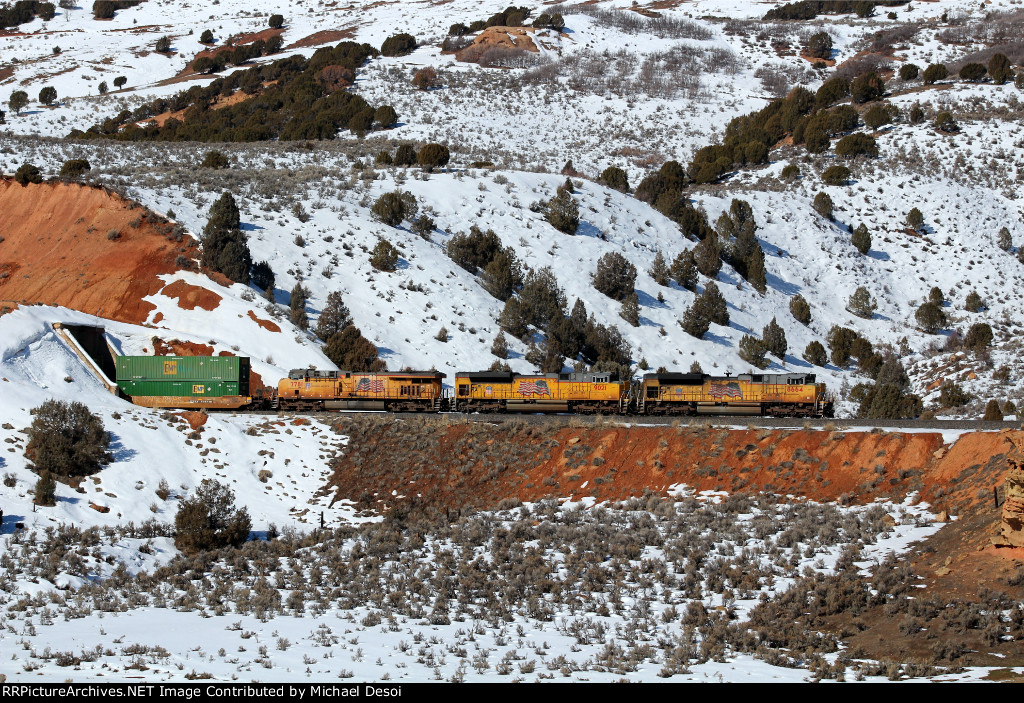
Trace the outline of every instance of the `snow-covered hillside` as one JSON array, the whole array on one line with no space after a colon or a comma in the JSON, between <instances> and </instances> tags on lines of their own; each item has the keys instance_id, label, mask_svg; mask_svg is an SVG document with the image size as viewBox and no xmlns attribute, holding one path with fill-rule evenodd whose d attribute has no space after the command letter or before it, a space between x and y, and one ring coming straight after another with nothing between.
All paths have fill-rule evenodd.
<instances>
[{"instance_id":1,"label":"snow-covered hillside","mask_svg":"<svg viewBox=\"0 0 1024 703\"><path fill-rule=\"evenodd\" d=\"M977 397L976 413L987 398L1021 399L1016 347L1021 265L995 241L1000 227L1008 228L1014 245L1024 244L1024 226L1017 198L1022 132L1016 87L944 82L937 90L903 91L897 78L890 82L903 117L877 134L881 157L849 163L854 179L847 186L825 186L818 177L831 161L785 146L772 151L772 163L690 195L712 224L734 197L751 202L766 258L769 292L762 297L726 266L717 279L729 303L730 327L714 326L702 341L686 335L677 323L695 296L679 288L658 286L646 273L658 251L668 259L693 246L666 217L633 198L580 179L581 230L574 239L558 233L529 207L552 196L566 160L592 179L609 164L625 168L633 186L663 159L687 160L697 148L716 139L730 118L760 108L771 96L769 74L814 88L825 78L794 50L815 27L830 32L837 63L855 55L876 32L914 23L914 40L899 46L896 61L951 61L981 47L938 40L945 26L969 26L981 17L971 4L946 0L897 8L897 17L823 16L809 23L762 23L764 4L699 2L665 10L692 29L639 33L590 10L564 7L567 33L537 41L542 51L527 69L485 69L439 52L449 24L485 18L500 5L453 2L426 13L403 3L337 9L292 2L286 14L285 52L312 53L313 47L288 47L320 31L352 29L348 36L375 44L402 29L418 36L422 47L407 57L373 59L359 74L356 89L373 103L389 101L398 109L401 125L358 142L344 134L315 148L223 147L235 161L230 173L195 169L208 147L53 143L26 138L5 139L0 169L10 173L27 160L54 174L66 158L88 157L96 181L119 185L142 202L198 233L218 192L231 190L239 201L255 260L268 260L277 274L278 303L299 280L309 289L313 319L331 291L341 291L365 335L378 345L390 368L435 367L445 372L490 366L501 304L443 254L447 239L474 226L494 230L528 267L551 266L571 305L578 297L603 324L616 324L632 347L634 363L685 370L696 360L706 371L746 372L751 366L736 353L742 335L756 335L775 316L790 343L784 363L772 358L771 370L812 370L801 353L838 323L904 355L922 395L939 379L920 361L945 339L915 330L914 312L934 285L945 293L952 331L985 320L995 329L994 353L987 359L964 358L950 379L964 380ZM218 40L261 30L274 7L224 2L212 8L150 0L101 23L81 9L21 27L29 36L2 37L22 54L6 84L56 86L61 104L7 115L10 133L62 134L192 83L167 82L203 47L189 30L211 28ZM594 290L589 279L601 254L623 252L637 268L642 324L634 329L618 316L619 304ZM401 140L446 142L454 152L453 169L433 174L371 165L377 149ZM368 210L377 197L392 190L408 190L438 225L429 240L376 223ZM961 115L962 133L948 137L904 117L913 104ZM127 92L89 97L87 73L129 70ZM369 266L367 253L381 237L401 247L399 271L381 274ZM701 62L698 82L671 89L671 55ZM158 326L200 334L207 320L235 314L237 289L211 319L201 315L198 327L164 317ZM849 295L866 286L879 306L869 321L847 311ZM411 72L426 64L438 68L442 88L419 92L410 83ZM804 327L788 313L788 301L798 292L811 303L812 323ZM850 372L833 367L813 369L837 390L857 384ZM863 257L849 243L851 229L862 222L872 232L872 250ZM828 192L836 207L836 223L822 219L810 206L818 191ZM259 343L243 353L295 367L286 354ZM169 57L146 52L157 36L173 36L175 53ZM926 216L922 233L906 229L905 216L915 206ZM965 313L962 300L974 289L985 301L983 312ZM526 372L525 344L513 341L511 366ZM508 167L494 172L464 168L482 157ZM801 167L796 183L779 178L788 163ZM1002 365L1008 365L1008 381L987 382ZM123 66L109 58L146 53ZM59 56L44 49L65 37ZM450 333L447 343L434 339L443 326ZM996 3L989 10L1013 10L1013 3Z\"/></svg>"},{"instance_id":2,"label":"snow-covered hillside","mask_svg":"<svg viewBox=\"0 0 1024 703\"><path fill-rule=\"evenodd\" d=\"M551 270L571 309L580 300L598 323L616 326L630 347L633 368L744 374L752 368L739 354L740 341L776 319L789 341L784 359L769 357L768 372L813 372L838 396L840 417L857 412L850 390L867 379L852 366L814 366L802 357L836 325L851 328L903 363L927 409L979 418L988 399L1024 404L1024 254L1024 104L1017 84L898 78L900 65L946 62L953 70L998 45L1021 59L1017 0L936 0L878 9L872 17L823 15L811 21L765 22L763 13L784 3L722 0L530 6L534 12L562 13L566 29L529 31L538 51L515 56L515 66L486 68L441 51L451 25L488 19L508 1L381 2L146 0L101 22L83 5L0 32L0 175L31 162L54 179L67 159L89 160L87 180L121 192L200 238L216 198L232 192L254 261L268 261L277 276L271 302L256 287L220 283L181 263L143 300L153 308L137 325L5 297L4 280L25 274L0 235L0 460L3 530L0 569L0 631L5 656L0 675L67 676L63 662L84 660L83 678L110 667L117 677L149 665L153 678L205 672L218 678L376 677L504 680L502 671L599 680L658 678L800 680L807 671L773 667L748 655L708 656L692 668L632 638L629 658L615 646L641 622L663 621L671 637L687 637L672 603L689 600L747 615L760 594L790 586L799 575L830 572L852 533L790 540L785 547L737 533L710 540L724 564L742 544L764 554L765 580L741 595L723 590L693 598L667 586L652 605L640 578L647 564L666 564L664 546L645 542L626 568L639 570L626 603L610 614L592 603L541 613L543 598L488 626L426 611L400 614L370 607L315 606L333 628L304 619L284 584L313 577L295 566L269 590L291 610L271 622L250 611L228 619L166 613L168 601L192 610L190 586L167 589L115 619L86 614L66 598L69 622L57 622L57 589L106 588L121 562L131 574L150 574L178 555L165 528L139 525L171 522L181 499L207 477L225 482L248 509L258 537L277 528L304 534L320 522L340 526L380 519L325 494L329 460L347 441L321 420L221 412L202 418L135 407L110 395L54 331L54 323L101 325L120 353L149 354L170 341L252 358L253 370L271 387L293 367L331 368L319 339L288 321L289 291L302 284L312 327L331 293L341 292L355 322L391 369L435 368L448 376L501 362L491 351L503 304L446 254L447 243L474 227L495 232L526 268ZM697 340L682 329L682 316L711 281L701 275L697 292L655 282L650 271L659 253L667 262L698 245L652 205L596 182L609 165L623 169L632 187L668 160L688 163L699 148L720 142L731 119L757 111L798 85L815 92L831 76L860 66L880 69L897 116L879 128L856 127L877 140L879 157L842 159L830 148L817 156L783 138L763 163L685 192L712 226L737 198L750 204L765 257L767 291L760 293L727 264L715 277L731 318ZM400 118L394 127L317 142L211 143L72 141L65 136L220 76L194 74L188 66L198 54L265 35L271 14L283 13L282 50L255 62L302 56L349 39L377 46L400 31L415 34L420 46L407 56L373 58L358 70L352 89L374 106L391 104ZM76 488L58 483L56 507L32 509L36 476L24 454L31 410L50 398L86 403L112 435L112 463ZM922 505L827 512L848 526L871 522L859 566L932 531ZM683 495L659 507L620 506L609 520L624 532L658 514L660 531L684 507L712 523L745 526L791 517L772 505L729 507L725 519ZM599 259L621 253L635 268L640 323L634 327L620 315L621 304L593 287ZM106 530L86 559L39 571L38 558L60 525ZM436 227L424 235L381 223L371 212L378 197L407 191ZM382 164L378 153L428 141L447 144L452 162L433 172ZM569 171L581 221L575 236L557 231L543 216L543 206L565 182ZM577 522L576 510L542 505L472 518L490 530L528 520ZM449 537L429 536L408 550L410 568L428 572L452 554ZM937 286L948 321L936 335L920 330L914 314ZM958 347L957 338L978 322L992 326L992 348L978 352ZM510 368L533 372L525 353L544 333L534 329L525 341L508 336ZM942 382L957 381L974 399L955 412L937 405ZM818 31L832 38L828 67L814 66L801 50ZM372 268L369 254L382 239L397 247L400 261L392 273ZM863 286L876 308L864 317L850 311L850 297ZM411 76L424 66L437 69L438 86L418 91ZM827 185L821 174L836 163L851 169L845 185ZM789 312L797 294L808 300L812 319L805 326ZM230 169L199 166L212 148L229 156ZM862 255L850 240L860 223L870 231L871 247ZM574 551L549 545L544 555L557 570ZM11 527L18 521L35 535L15 550ZM939 132L931 121L946 110L960 131ZM128 645L114 654L96 650L109 633ZM484 540L459 557L486 559L494 546ZM833 202L834 218L823 217L813 203L824 192ZM345 532L334 546L343 553L362 539ZM58 93L53 106L36 100L44 86ZM10 106L15 91L28 93L26 108ZM315 548L303 543L295 552L316 562ZM972 292L983 302L972 312L965 301ZM161 37L169 37L170 52L155 51ZM212 47L199 43L204 29L214 35ZM907 226L915 208L924 224Z\"/></svg>"}]
</instances>

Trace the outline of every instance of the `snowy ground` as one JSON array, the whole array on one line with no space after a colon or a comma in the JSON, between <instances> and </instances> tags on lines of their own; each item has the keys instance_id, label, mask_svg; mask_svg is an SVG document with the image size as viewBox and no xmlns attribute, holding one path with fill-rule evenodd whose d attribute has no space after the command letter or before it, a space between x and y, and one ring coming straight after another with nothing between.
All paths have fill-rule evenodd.
<instances>
[{"instance_id":1,"label":"snowy ground","mask_svg":"<svg viewBox=\"0 0 1024 703\"><path fill-rule=\"evenodd\" d=\"M154 682L206 677L215 680L321 681L335 679L410 681L576 680L581 681L806 681L808 670L768 664L761 657L717 651L712 625L725 612L742 623L762 593L782 592L802 578L834 571L844 543L857 544L856 567L872 567L936 529L924 507L883 505L841 510L827 506L743 503L708 495L697 501L683 491L676 500L656 506L638 499L622 505L583 508L578 504L526 506L519 510L470 518L441 539L427 534L425 543L403 545L389 557L386 535L327 539L323 545L302 549L265 574L282 601L265 611L267 582L236 575L237 559L218 573L198 600L179 587L182 568L171 561L174 546L164 537L144 539L109 533L87 538L88 549L43 564L37 556L46 543L43 534L22 535L0 571L8 606L0 639L8 642L0 669L12 681L24 675L113 680L139 676ZM486 524L490 536L501 526L515 534L511 547L526 564L542 555L547 568L532 572L538 580L547 574L571 589L587 583L577 595L538 595L519 601L503 619L484 601L461 600L465 566L446 599L431 596L450 562L486 569L495 549L504 550L476 526ZM564 540L587 539L627 525L642 532L646 547L631 557L579 572L581 555ZM336 550L346 564L354 549L388 562L381 597L363 605L349 597L319 596L361 588L360 562L373 583L376 566L355 560L347 577L326 556ZM757 574L757 588L724 589L714 575L738 563ZM142 577L129 602L113 582L130 574ZM703 556L694 574L679 561L696 548ZM602 580L606 568L625 569L610 592ZM981 669L938 678L959 681L984 677ZM847 680L873 680L850 661ZM238 602L240 588L254 587L258 600ZM676 574L659 572L655 564L676 562ZM297 577L311 584L296 601ZM618 555L622 540L599 543ZM109 585L81 588L101 575ZM678 648L692 647L689 666ZM259 559L259 550L249 549L244 559Z\"/></svg>"},{"instance_id":2,"label":"snowy ground","mask_svg":"<svg viewBox=\"0 0 1024 703\"><path fill-rule=\"evenodd\" d=\"M917 392L934 403L940 379L956 380L977 397L966 413L978 417L988 397L1024 403L1024 364L1021 360L1024 220L1019 194L1024 165L1021 94L1015 87L945 81L936 89L890 82L903 117L877 134L881 158L850 163L851 185L825 186L819 175L833 161L784 147L772 152L772 163L692 194L713 223L735 197L751 202L766 258L769 292L761 297L726 265L716 279L729 303L730 323L695 341L677 323L695 295L674 285L661 288L647 273L658 251L668 259L695 245L649 205L590 181L608 165L624 167L633 186L664 159L685 160L719 136L731 118L764 106L781 84L817 88L825 77L796 54L802 39L821 28L832 34L837 62L856 55L875 32L921 20L917 34L897 47L894 63L956 62L985 44L942 41L942 31L985 22L986 12L1019 9L1015 0L916 2L870 19L827 16L810 23L763 24L759 19L772 3L699 0L666 10L668 16L692 19L710 33L699 39L629 34L582 12L565 11L568 33L546 40L538 65L528 69L481 69L439 53L449 24L487 18L506 2L353 3L340 7L300 0L287 4L284 55L315 50L288 46L318 31L354 29L354 39L378 46L390 34L409 30L422 46L408 57L373 59L359 74L356 89L369 100L394 104L402 125L359 142L348 134L310 149L300 145L217 145L233 158L231 171L197 169L210 145L70 143L51 139L212 78L170 82L199 51L198 34L209 27L218 39L263 29L278 5L225 0L216 5L149 0L107 22L94 21L85 6L0 35L0 100L26 89L32 102L0 128L0 172L10 174L27 160L53 176L67 158L86 157L95 181L116 186L199 234L211 203L226 189L236 195L255 260L269 260L278 277L273 306L242 285L225 288L189 272L166 278L208 288L223 298L216 310L185 310L158 293L150 327L134 327L56 308L28 307L0 317L0 473L11 477L0 491L5 520L0 562L16 551L9 527L18 520L37 536L64 525L106 528L173 519L177 500L208 476L225 480L253 516L254 530L311 528L322 510L329 525L360 522L352 507L319 498L329 456L343 441L326 426L231 414L214 414L198 438L177 416L133 407L110 396L53 334L52 322L101 323L124 353L152 353L152 335L200 343L249 357L269 385L293 367L330 367L314 338L290 325L281 309L296 282L307 286L313 325L330 291L341 291L362 333L377 344L390 369L433 366L447 374L489 367L501 304L444 254L445 242L474 225L495 231L532 268L551 266L570 306L579 298L600 323L615 324L632 346L634 364L685 370L695 361L707 372L746 372L736 345L775 317L788 334L789 350L770 370L812 371L800 354L838 323L903 356ZM413 616L373 625L369 607L327 607L316 619L290 612L264 622L252 615L211 617L147 605L65 621L44 601L112 576L115 564L147 574L176 556L170 540L109 534L91 565L32 581L12 575L4 561L0 673L67 678L148 676L159 680L206 672L219 679L355 678L504 680L552 675L558 680L657 680L661 666L650 663L625 673L562 670L556 656L594 664L604 652L596 640L575 653L564 612L548 623L521 617L498 626L464 621L435 626ZM49 398L83 401L113 434L115 461L78 492L58 483L58 506L32 513L29 491L36 480L23 455L29 410ZM640 326L633 329L590 281L599 257L612 251L624 254L639 270ZM693 665L670 680L805 680L809 674L740 655ZM431 174L372 166L376 150L399 141L444 141L454 152L450 171ZM557 233L530 205L552 197L568 159L589 178L577 180L582 225L576 238ZM410 191L438 226L428 239L375 222L369 211L377 196L396 189ZM639 82L643 63L664 61L685 48L700 58L695 81ZM913 313L934 285L942 289L953 324L939 336L916 330ZM996 342L988 357L942 349L950 334L982 320L992 325ZM964 128L952 137L905 118L916 102L931 115L950 109ZM374 272L367 255L380 237L399 247L401 260L395 273ZM927 530L913 517L900 522L879 548L898 550ZM863 377L831 365L812 370L842 396ZM867 286L879 306L870 320L846 311L848 297L859 286ZM426 64L438 68L443 86L427 93L412 89L411 73ZM849 243L851 229L863 221L872 232L872 250L863 257ZM813 321L804 328L787 311L796 292L810 301ZM835 201L837 222L823 220L810 205L822 189ZM510 339L512 368L527 372L526 344ZM59 105L44 108L34 99L46 84L57 88ZM923 232L908 231L903 220L914 206L925 215ZM980 313L965 312L963 298L974 289L987 303ZM99 96L97 86L123 74L128 88ZM459 649L483 651L487 667L479 674ZM566 69L555 83L536 79L544 65ZM82 659L78 669L62 666L46 649ZM157 37L172 36L173 55L153 53ZM1005 225L1013 238L1009 252L998 248L995 235ZM839 547L806 559L831 568ZM789 162L802 171L796 183L779 180ZM495 172L466 168L480 158L496 162ZM268 332L249 317L250 310L283 331ZM36 599L27 611L11 607L24 594ZM625 616L611 616L605 626L625 628ZM155 495L162 479L171 491L166 501ZM431 543L424 560L445 547Z\"/></svg>"}]
</instances>

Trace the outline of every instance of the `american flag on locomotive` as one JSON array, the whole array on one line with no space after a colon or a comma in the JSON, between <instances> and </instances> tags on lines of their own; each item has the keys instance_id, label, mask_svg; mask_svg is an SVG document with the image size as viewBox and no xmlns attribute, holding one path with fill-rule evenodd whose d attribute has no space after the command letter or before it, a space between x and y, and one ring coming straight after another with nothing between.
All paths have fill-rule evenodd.
<instances>
[{"instance_id":1,"label":"american flag on locomotive","mask_svg":"<svg viewBox=\"0 0 1024 703\"><path fill-rule=\"evenodd\" d=\"M713 398L720 400L724 398L733 399L742 399L743 395L738 382L717 383L712 381L709 388L709 395Z\"/></svg>"},{"instance_id":2,"label":"american flag on locomotive","mask_svg":"<svg viewBox=\"0 0 1024 703\"><path fill-rule=\"evenodd\" d=\"M355 388L356 393L357 392L383 393L385 389L385 385L384 382L378 379L371 379L363 376L358 382Z\"/></svg>"},{"instance_id":3,"label":"american flag on locomotive","mask_svg":"<svg viewBox=\"0 0 1024 703\"><path fill-rule=\"evenodd\" d=\"M539 380L533 381L521 380L519 387L519 393L525 395L537 395L550 396L550 390L545 380Z\"/></svg>"}]
</instances>

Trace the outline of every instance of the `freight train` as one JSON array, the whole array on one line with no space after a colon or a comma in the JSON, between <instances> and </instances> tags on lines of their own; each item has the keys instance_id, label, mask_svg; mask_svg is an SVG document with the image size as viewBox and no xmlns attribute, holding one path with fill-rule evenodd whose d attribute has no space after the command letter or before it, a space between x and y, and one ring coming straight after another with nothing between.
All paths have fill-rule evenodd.
<instances>
[{"instance_id":1,"label":"freight train","mask_svg":"<svg viewBox=\"0 0 1024 703\"><path fill-rule=\"evenodd\" d=\"M295 369L274 388L250 389L250 365L248 357L117 357L116 382L120 395L141 406L171 408L274 409L302 411L370 410L400 412L440 412L549 413L643 415L757 415L787 417L833 417L834 403L824 384L817 382L814 373L715 375L699 373L648 373L640 380L620 380L615 374L598 372L531 374L485 371L456 373L454 389L444 389L445 374L435 371L359 372Z\"/></svg>"}]
</instances>

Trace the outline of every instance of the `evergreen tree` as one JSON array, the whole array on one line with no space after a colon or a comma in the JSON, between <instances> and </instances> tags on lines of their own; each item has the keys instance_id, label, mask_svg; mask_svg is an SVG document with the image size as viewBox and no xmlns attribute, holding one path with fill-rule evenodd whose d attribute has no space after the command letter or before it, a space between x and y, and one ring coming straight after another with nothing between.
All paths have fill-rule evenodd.
<instances>
[{"instance_id":1,"label":"evergreen tree","mask_svg":"<svg viewBox=\"0 0 1024 703\"><path fill-rule=\"evenodd\" d=\"M640 309L638 295L635 292L628 295L622 300L622 304L620 312L620 316L629 323L632 327L639 327L640 323Z\"/></svg>"},{"instance_id":2,"label":"evergreen tree","mask_svg":"<svg viewBox=\"0 0 1024 703\"><path fill-rule=\"evenodd\" d=\"M522 340L526 337L528 331L529 319L527 311L517 297L512 297L507 300L498 320L500 327L511 334L515 337Z\"/></svg>"},{"instance_id":3,"label":"evergreen tree","mask_svg":"<svg viewBox=\"0 0 1024 703\"><path fill-rule=\"evenodd\" d=\"M393 161L395 166L408 166L416 164L416 152L413 146L409 144L401 144L397 147Z\"/></svg>"},{"instance_id":4,"label":"evergreen tree","mask_svg":"<svg viewBox=\"0 0 1024 703\"><path fill-rule=\"evenodd\" d=\"M579 207L577 202L569 191L562 187L559 187L555 196L547 202L545 210L545 219L554 227L561 232L572 235L576 234L579 224Z\"/></svg>"},{"instance_id":5,"label":"evergreen tree","mask_svg":"<svg viewBox=\"0 0 1024 703\"><path fill-rule=\"evenodd\" d=\"M969 312L977 312L981 310L984 304L982 298L976 291L972 290L966 297L965 302L965 309Z\"/></svg>"},{"instance_id":6,"label":"evergreen tree","mask_svg":"<svg viewBox=\"0 0 1024 703\"><path fill-rule=\"evenodd\" d=\"M350 312L346 305L340 292L335 291L328 294L326 303L318 319L315 333L320 339L326 341L353 323Z\"/></svg>"},{"instance_id":7,"label":"evergreen tree","mask_svg":"<svg viewBox=\"0 0 1024 703\"><path fill-rule=\"evenodd\" d=\"M983 418L983 421L996 421L1001 422L1003 419L1003 413L997 400L993 399L988 401Z\"/></svg>"},{"instance_id":8,"label":"evergreen tree","mask_svg":"<svg viewBox=\"0 0 1024 703\"><path fill-rule=\"evenodd\" d=\"M229 546L238 547L248 539L251 529L251 520L245 507L236 509L234 504L235 496L230 488L213 479L203 479L192 496L181 501L175 520L175 547L188 554L217 549Z\"/></svg>"},{"instance_id":9,"label":"evergreen tree","mask_svg":"<svg viewBox=\"0 0 1024 703\"><path fill-rule=\"evenodd\" d=\"M40 103L49 106L53 104L57 99L57 90L51 86L46 86L41 89L38 98Z\"/></svg>"},{"instance_id":10,"label":"evergreen tree","mask_svg":"<svg viewBox=\"0 0 1024 703\"><path fill-rule=\"evenodd\" d=\"M1007 227L1003 226L998 233L997 245L1004 251L1009 251L1012 247L1012 237Z\"/></svg>"},{"instance_id":11,"label":"evergreen tree","mask_svg":"<svg viewBox=\"0 0 1024 703\"><path fill-rule=\"evenodd\" d=\"M682 319L679 324L686 332L697 339L701 339L707 333L710 328L711 321L701 306L698 298L685 311Z\"/></svg>"},{"instance_id":12,"label":"evergreen tree","mask_svg":"<svg viewBox=\"0 0 1024 703\"><path fill-rule=\"evenodd\" d=\"M423 146L417 153L416 161L419 166L428 172L432 172L435 168L439 168L448 164L450 157L449 149L443 145L435 143L430 143Z\"/></svg>"},{"instance_id":13,"label":"evergreen tree","mask_svg":"<svg viewBox=\"0 0 1024 703\"><path fill-rule=\"evenodd\" d=\"M29 428L25 455L37 472L47 472L60 476L83 476L95 473L112 460L108 452L110 440L100 418L92 413L87 406L79 402L68 402L49 400L31 411L33 420Z\"/></svg>"},{"instance_id":14,"label":"evergreen tree","mask_svg":"<svg viewBox=\"0 0 1024 703\"><path fill-rule=\"evenodd\" d=\"M379 239L375 247L371 253L370 263L375 269L385 272L392 272L396 270L399 257L397 249L385 239Z\"/></svg>"},{"instance_id":15,"label":"evergreen tree","mask_svg":"<svg viewBox=\"0 0 1024 703\"><path fill-rule=\"evenodd\" d=\"M656 283L666 287L669 283L671 275L669 268L662 253L658 251L652 264L649 274Z\"/></svg>"},{"instance_id":16,"label":"evergreen tree","mask_svg":"<svg viewBox=\"0 0 1024 703\"><path fill-rule=\"evenodd\" d=\"M784 329L778 324L774 316L769 324L764 327L762 333L762 340L767 351L784 362L788 345Z\"/></svg>"},{"instance_id":17,"label":"evergreen tree","mask_svg":"<svg viewBox=\"0 0 1024 703\"><path fill-rule=\"evenodd\" d=\"M1013 79L1014 75L1009 59L1004 53L996 53L990 59L987 67L987 71L996 85L1001 85Z\"/></svg>"},{"instance_id":18,"label":"evergreen tree","mask_svg":"<svg viewBox=\"0 0 1024 703\"><path fill-rule=\"evenodd\" d=\"M728 326L730 318L727 307L726 300L714 282L710 281L700 297L708 313L710 321L721 326Z\"/></svg>"},{"instance_id":19,"label":"evergreen tree","mask_svg":"<svg viewBox=\"0 0 1024 703\"><path fill-rule=\"evenodd\" d=\"M849 299L847 309L853 314L866 319L871 319L877 306L866 287L861 286L856 289Z\"/></svg>"},{"instance_id":20,"label":"evergreen tree","mask_svg":"<svg viewBox=\"0 0 1024 703\"><path fill-rule=\"evenodd\" d=\"M857 333L848 328L841 327L837 325L833 325L828 334L826 340L831 353L832 362L839 368L844 368L849 364L851 357L851 348L854 341L857 337Z\"/></svg>"},{"instance_id":21,"label":"evergreen tree","mask_svg":"<svg viewBox=\"0 0 1024 703\"><path fill-rule=\"evenodd\" d=\"M493 355L501 359L507 359L509 350L506 337L505 337L503 332L499 331L498 335L495 338L490 350Z\"/></svg>"},{"instance_id":22,"label":"evergreen tree","mask_svg":"<svg viewBox=\"0 0 1024 703\"><path fill-rule=\"evenodd\" d=\"M340 369L353 372L361 372L380 371L385 369L386 365L378 356L378 351L375 345L364 337L358 328L353 325L348 325L342 331L331 336L324 348L324 354Z\"/></svg>"},{"instance_id":23,"label":"evergreen tree","mask_svg":"<svg viewBox=\"0 0 1024 703\"><path fill-rule=\"evenodd\" d=\"M485 290L498 300L506 301L523 285L523 276L521 266L511 247L505 247L498 250L481 274L482 284Z\"/></svg>"},{"instance_id":24,"label":"evergreen tree","mask_svg":"<svg viewBox=\"0 0 1024 703\"><path fill-rule=\"evenodd\" d=\"M766 273L764 255L763 251L758 243L753 250L746 261L746 267L747 279L755 290L762 295L766 294L767 288Z\"/></svg>"},{"instance_id":25,"label":"evergreen tree","mask_svg":"<svg viewBox=\"0 0 1024 703\"><path fill-rule=\"evenodd\" d=\"M293 288L290 295L290 308L291 310L290 319L293 324L300 329L304 330L308 329L308 318L305 308L308 296L308 291L302 286L301 282L297 282Z\"/></svg>"},{"instance_id":26,"label":"evergreen tree","mask_svg":"<svg viewBox=\"0 0 1024 703\"><path fill-rule=\"evenodd\" d=\"M768 367L770 363L765 357L767 350L763 342L759 339L751 335L743 335L739 343L739 356L744 360L759 369L763 369Z\"/></svg>"},{"instance_id":27,"label":"evergreen tree","mask_svg":"<svg viewBox=\"0 0 1024 703\"><path fill-rule=\"evenodd\" d=\"M692 291L696 291L698 280L698 271L693 250L686 250L677 255L673 262L670 270L670 274L673 280L684 289Z\"/></svg>"},{"instance_id":28,"label":"evergreen tree","mask_svg":"<svg viewBox=\"0 0 1024 703\"><path fill-rule=\"evenodd\" d=\"M42 182L42 175L39 168L30 163L23 163L16 171L14 177L15 182L25 188L29 183L38 184Z\"/></svg>"},{"instance_id":29,"label":"evergreen tree","mask_svg":"<svg viewBox=\"0 0 1024 703\"><path fill-rule=\"evenodd\" d=\"M620 253L612 251L602 255L597 262L597 268L593 280L596 289L609 297L620 301L633 294L637 272L636 267Z\"/></svg>"},{"instance_id":30,"label":"evergreen tree","mask_svg":"<svg viewBox=\"0 0 1024 703\"><path fill-rule=\"evenodd\" d=\"M418 211L418 204L415 197L410 192L396 190L381 195L370 209L375 219L389 226L396 227L403 221L415 217Z\"/></svg>"},{"instance_id":31,"label":"evergreen tree","mask_svg":"<svg viewBox=\"0 0 1024 703\"><path fill-rule=\"evenodd\" d=\"M964 339L964 346L978 353L982 352L990 346L994 338L991 326L988 323L980 322L971 325Z\"/></svg>"},{"instance_id":32,"label":"evergreen tree","mask_svg":"<svg viewBox=\"0 0 1024 703\"><path fill-rule=\"evenodd\" d=\"M40 473L39 478L36 483L33 493L33 503L38 506L49 507L56 505L56 483L51 476L50 472L45 470Z\"/></svg>"},{"instance_id":33,"label":"evergreen tree","mask_svg":"<svg viewBox=\"0 0 1024 703\"><path fill-rule=\"evenodd\" d=\"M939 331L944 328L947 323L947 318L945 312L937 305L931 302L926 302L919 307L915 314L915 319L922 330L928 334L935 334Z\"/></svg>"},{"instance_id":34,"label":"evergreen tree","mask_svg":"<svg viewBox=\"0 0 1024 703\"><path fill-rule=\"evenodd\" d=\"M225 230L240 229L241 225L240 218L240 213L234 198L230 192L224 192L212 206L209 212L208 221L204 229L204 236L215 230Z\"/></svg>"},{"instance_id":35,"label":"evergreen tree","mask_svg":"<svg viewBox=\"0 0 1024 703\"><path fill-rule=\"evenodd\" d=\"M819 192L815 197L813 201L813 207L816 212L827 220L833 220L834 207L833 203L829 195L824 192Z\"/></svg>"},{"instance_id":36,"label":"evergreen tree","mask_svg":"<svg viewBox=\"0 0 1024 703\"><path fill-rule=\"evenodd\" d=\"M550 266L535 270L530 270L525 279L523 287L518 295L528 322L541 329L545 329L549 321L560 315L564 316L566 301L564 292L560 287Z\"/></svg>"},{"instance_id":37,"label":"evergreen tree","mask_svg":"<svg viewBox=\"0 0 1024 703\"><path fill-rule=\"evenodd\" d=\"M809 304L801 294L796 294L791 300L789 305L790 311L795 319L806 326L810 323L812 318Z\"/></svg>"},{"instance_id":38,"label":"evergreen tree","mask_svg":"<svg viewBox=\"0 0 1024 703\"><path fill-rule=\"evenodd\" d=\"M270 290L272 292L276 281L276 277L268 262L262 261L254 264L252 268L251 279L250 283L258 289L262 291Z\"/></svg>"},{"instance_id":39,"label":"evergreen tree","mask_svg":"<svg viewBox=\"0 0 1024 703\"><path fill-rule=\"evenodd\" d=\"M696 266L699 272L709 278L713 278L717 275L721 268L721 249L719 244L717 235L712 230L694 249L694 258Z\"/></svg>"},{"instance_id":40,"label":"evergreen tree","mask_svg":"<svg viewBox=\"0 0 1024 703\"><path fill-rule=\"evenodd\" d=\"M609 166L600 175L598 182L608 187L625 193L629 192L629 186L626 173L620 168L613 166Z\"/></svg>"},{"instance_id":41,"label":"evergreen tree","mask_svg":"<svg viewBox=\"0 0 1024 703\"><path fill-rule=\"evenodd\" d=\"M247 243L246 236L238 229L211 229L207 224L207 230L202 239L202 253L200 261L202 267L222 274L231 280L239 283L248 284L250 280L250 271L252 267L251 255Z\"/></svg>"},{"instance_id":42,"label":"evergreen tree","mask_svg":"<svg viewBox=\"0 0 1024 703\"><path fill-rule=\"evenodd\" d=\"M861 223L854 231L851 238L851 243L862 255L866 255L870 250L872 242L871 236L865 224Z\"/></svg>"},{"instance_id":43,"label":"evergreen tree","mask_svg":"<svg viewBox=\"0 0 1024 703\"><path fill-rule=\"evenodd\" d=\"M828 358L824 347L819 341L811 341L806 347L802 356L803 359L816 366L825 367Z\"/></svg>"},{"instance_id":44,"label":"evergreen tree","mask_svg":"<svg viewBox=\"0 0 1024 703\"><path fill-rule=\"evenodd\" d=\"M22 90L11 92L8 102L10 109L16 112L16 114L20 115L21 110L28 105L29 100L27 92Z\"/></svg>"}]
</instances>

